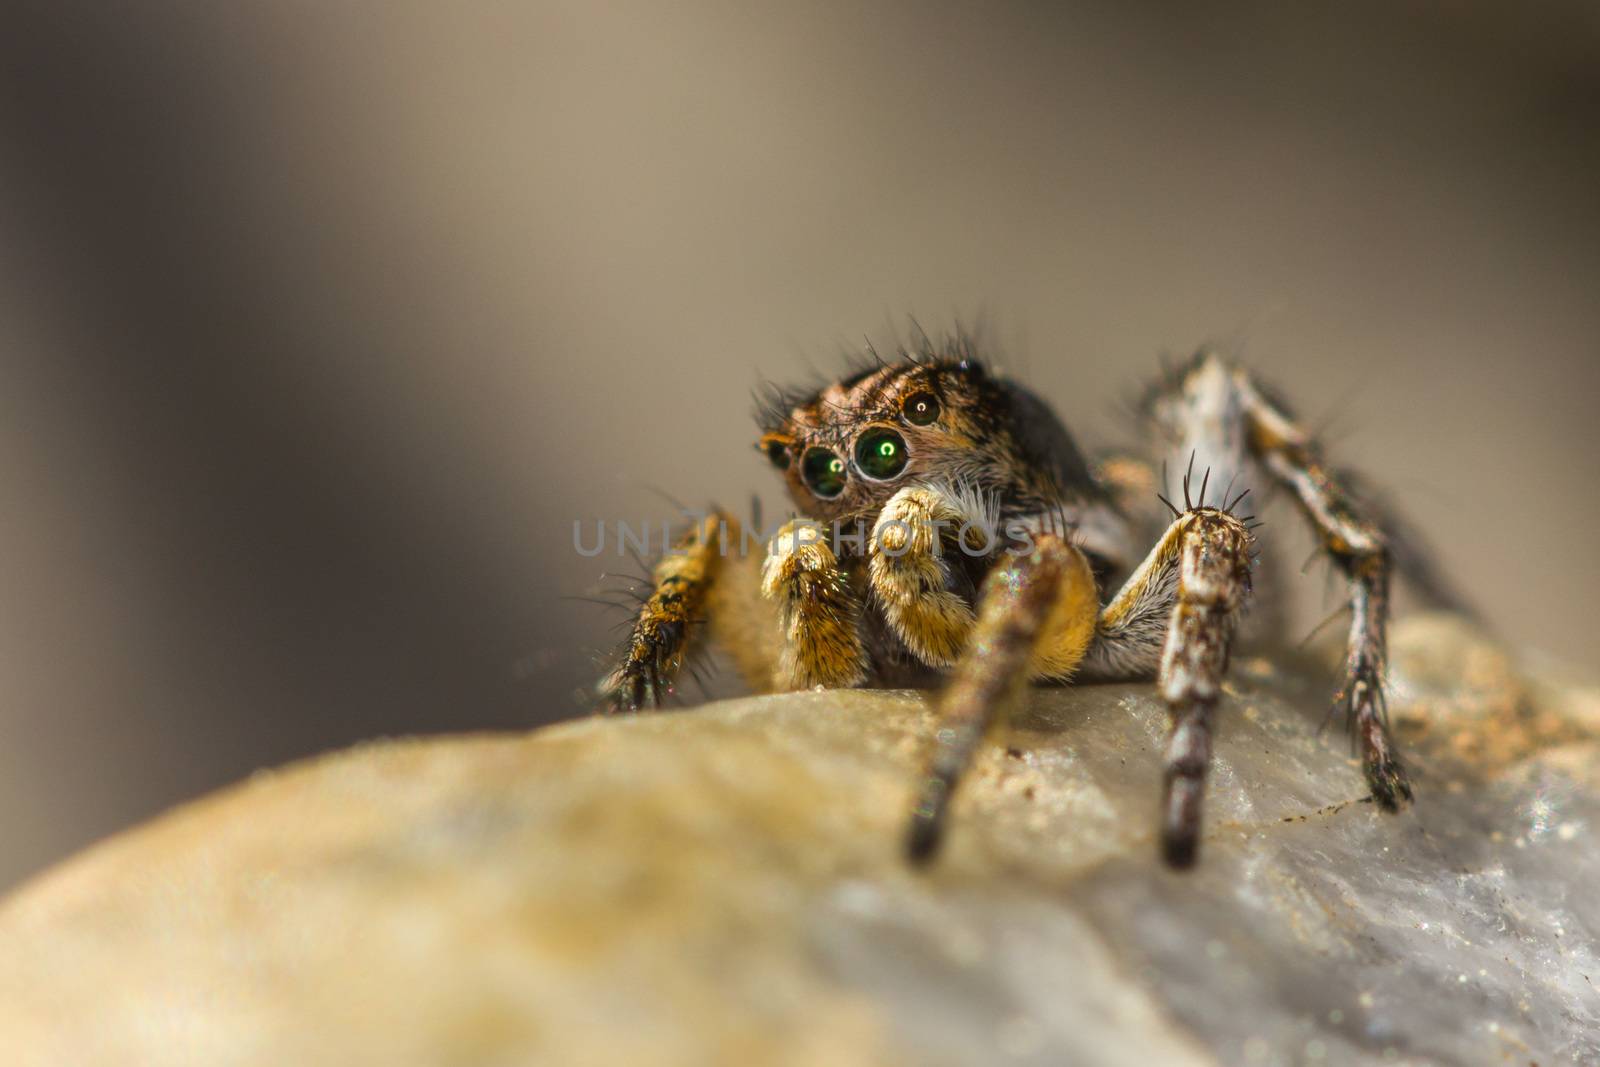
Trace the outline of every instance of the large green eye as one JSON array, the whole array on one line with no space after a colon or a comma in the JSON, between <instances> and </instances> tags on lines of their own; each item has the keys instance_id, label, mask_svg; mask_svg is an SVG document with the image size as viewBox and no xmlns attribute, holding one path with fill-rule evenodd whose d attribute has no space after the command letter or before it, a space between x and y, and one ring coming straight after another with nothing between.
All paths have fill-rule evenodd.
<instances>
[{"instance_id":1,"label":"large green eye","mask_svg":"<svg viewBox=\"0 0 1600 1067\"><path fill-rule=\"evenodd\" d=\"M847 479L846 463L835 452L814 446L805 453L802 462L802 476L805 483L816 496L827 498L838 496L844 489Z\"/></svg>"},{"instance_id":2,"label":"large green eye","mask_svg":"<svg viewBox=\"0 0 1600 1067\"><path fill-rule=\"evenodd\" d=\"M905 439L893 430L884 428L868 431L858 440L855 450L856 463L863 473L872 479L885 480L893 478L905 468L908 459Z\"/></svg>"}]
</instances>

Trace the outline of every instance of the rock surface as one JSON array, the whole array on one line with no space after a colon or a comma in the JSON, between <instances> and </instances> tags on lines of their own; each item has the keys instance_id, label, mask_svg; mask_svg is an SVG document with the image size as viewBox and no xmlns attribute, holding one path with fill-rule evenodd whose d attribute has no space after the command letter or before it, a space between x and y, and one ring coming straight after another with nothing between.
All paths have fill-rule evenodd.
<instances>
[{"instance_id":1,"label":"rock surface","mask_svg":"<svg viewBox=\"0 0 1600 1067\"><path fill-rule=\"evenodd\" d=\"M1319 732L1330 686L1325 672L1281 658L1238 660L1220 726L1200 868L1178 875L1158 865L1153 836L1164 715L1149 686L1090 686L1041 692L983 755L957 801L953 837L933 871L912 872L898 858L906 804L932 716L923 694L836 692L745 699L678 714L577 722L527 735L379 742L265 774L104 843L25 886L0 906L0 1044L8 1064L402 1065L413 1064L982 1064L1597 1063L1600 1048L1600 689L1519 674L1505 655L1455 619L1425 616L1397 628L1394 716L1414 769L1420 803L1398 818L1375 812L1338 728Z\"/></svg>"}]
</instances>

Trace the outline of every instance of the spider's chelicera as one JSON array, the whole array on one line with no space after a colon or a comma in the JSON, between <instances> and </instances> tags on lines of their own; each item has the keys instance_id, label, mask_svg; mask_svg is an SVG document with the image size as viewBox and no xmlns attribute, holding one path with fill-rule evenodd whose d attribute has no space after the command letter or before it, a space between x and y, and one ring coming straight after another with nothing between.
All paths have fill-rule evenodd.
<instances>
[{"instance_id":1,"label":"spider's chelicera","mask_svg":"<svg viewBox=\"0 0 1600 1067\"><path fill-rule=\"evenodd\" d=\"M1375 802L1391 812L1411 798L1410 785L1387 732L1382 692L1391 563L1389 523L1357 504L1300 424L1244 369L1206 351L1167 372L1146 391L1138 407L1151 446L1143 455L1105 455L1091 467L1050 407L1019 383L986 371L968 338L960 337L879 359L821 390L778 394L761 408L758 448L782 478L799 517L776 530L763 557L725 551L742 540L741 524L727 512L713 511L657 564L625 647L599 688L608 710L634 710L659 701L696 650L717 643L756 691L868 686L939 686L942 723L909 827L909 855L927 861L939 845L952 792L989 724L1017 697L1019 680L1154 679L1172 718L1165 762L1160 845L1167 863L1183 868L1196 858L1213 719L1239 614L1250 594L1255 544L1251 516L1236 514L1251 482L1266 480L1286 488L1347 581L1351 619L1344 681L1337 698L1348 712ZM817 535L825 523L870 531L853 539Z\"/></svg>"}]
</instances>

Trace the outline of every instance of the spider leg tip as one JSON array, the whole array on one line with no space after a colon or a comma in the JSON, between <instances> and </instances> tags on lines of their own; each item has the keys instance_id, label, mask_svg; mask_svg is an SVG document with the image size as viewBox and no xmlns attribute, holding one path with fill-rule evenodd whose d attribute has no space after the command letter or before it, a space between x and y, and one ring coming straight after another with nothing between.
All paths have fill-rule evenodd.
<instances>
[{"instance_id":1,"label":"spider leg tip","mask_svg":"<svg viewBox=\"0 0 1600 1067\"><path fill-rule=\"evenodd\" d=\"M1172 870L1185 871L1195 867L1198 857L1198 840L1195 834L1170 830L1162 834L1161 851L1163 862Z\"/></svg>"},{"instance_id":2,"label":"spider leg tip","mask_svg":"<svg viewBox=\"0 0 1600 1067\"><path fill-rule=\"evenodd\" d=\"M1379 808L1388 813L1397 813L1414 801L1413 792L1407 776L1399 764L1392 760L1383 760L1368 766L1367 771L1368 783L1372 791L1372 798Z\"/></svg>"},{"instance_id":3,"label":"spider leg tip","mask_svg":"<svg viewBox=\"0 0 1600 1067\"><path fill-rule=\"evenodd\" d=\"M942 842L942 827L939 819L918 813L911 821L906 842L906 857L914 866L923 867L929 865L936 856Z\"/></svg>"}]
</instances>

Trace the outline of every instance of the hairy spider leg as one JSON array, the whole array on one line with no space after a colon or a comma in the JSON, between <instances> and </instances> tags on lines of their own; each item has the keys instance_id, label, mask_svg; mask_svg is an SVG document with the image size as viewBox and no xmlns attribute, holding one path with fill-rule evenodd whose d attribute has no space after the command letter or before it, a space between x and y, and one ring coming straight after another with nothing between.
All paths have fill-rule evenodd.
<instances>
[{"instance_id":1,"label":"hairy spider leg","mask_svg":"<svg viewBox=\"0 0 1600 1067\"><path fill-rule=\"evenodd\" d=\"M991 570L981 587L977 615L968 644L941 696L935 748L920 786L907 838L907 853L914 862L927 862L935 855L943 837L951 795L988 728L1014 705L1032 678L1065 678L1080 661L1093 636L1097 605L1095 578L1083 553L1053 534L1039 535L1031 552L1012 554Z\"/></svg>"}]
</instances>

